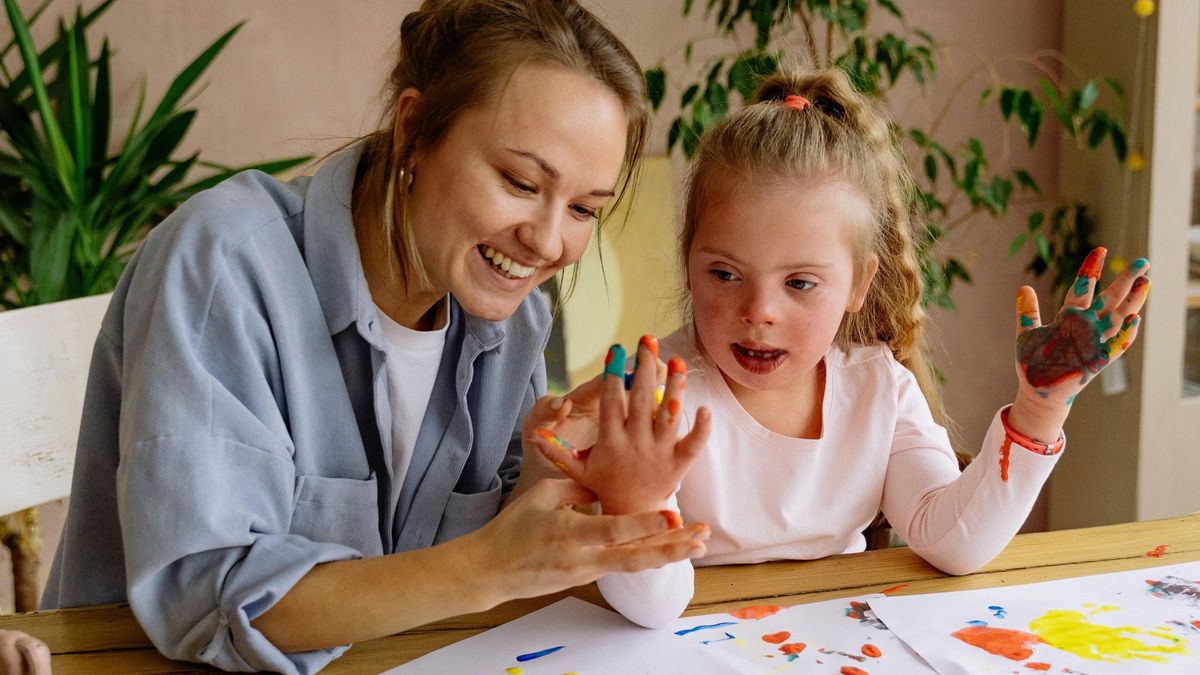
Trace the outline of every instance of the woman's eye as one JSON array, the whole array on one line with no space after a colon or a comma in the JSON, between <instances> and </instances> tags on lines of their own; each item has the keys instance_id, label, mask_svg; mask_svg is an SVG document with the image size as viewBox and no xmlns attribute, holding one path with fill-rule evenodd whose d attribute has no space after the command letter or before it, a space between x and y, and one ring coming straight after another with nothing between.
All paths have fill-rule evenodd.
<instances>
[{"instance_id":1,"label":"woman's eye","mask_svg":"<svg viewBox=\"0 0 1200 675\"><path fill-rule=\"evenodd\" d=\"M733 273L726 270L715 269L710 272L715 278L721 281L732 281L736 278Z\"/></svg>"},{"instance_id":2,"label":"woman's eye","mask_svg":"<svg viewBox=\"0 0 1200 675\"><path fill-rule=\"evenodd\" d=\"M523 193L532 194L536 192L536 188L535 187L516 178L505 173L504 177L509 184L516 190Z\"/></svg>"},{"instance_id":3,"label":"woman's eye","mask_svg":"<svg viewBox=\"0 0 1200 675\"><path fill-rule=\"evenodd\" d=\"M816 283L810 280L798 279L792 279L787 282L789 287L798 290L808 290L815 287Z\"/></svg>"},{"instance_id":4,"label":"woman's eye","mask_svg":"<svg viewBox=\"0 0 1200 675\"><path fill-rule=\"evenodd\" d=\"M598 210L594 210L583 206L572 206L571 209L577 218L581 220L590 220L598 218Z\"/></svg>"}]
</instances>

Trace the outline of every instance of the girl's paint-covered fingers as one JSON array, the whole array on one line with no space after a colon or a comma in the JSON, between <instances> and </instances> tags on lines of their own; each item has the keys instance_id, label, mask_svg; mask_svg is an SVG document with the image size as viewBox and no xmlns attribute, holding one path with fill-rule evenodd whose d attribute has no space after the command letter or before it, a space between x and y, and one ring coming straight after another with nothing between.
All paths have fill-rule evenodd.
<instances>
[{"instance_id":1,"label":"girl's paint-covered fingers","mask_svg":"<svg viewBox=\"0 0 1200 675\"><path fill-rule=\"evenodd\" d=\"M657 376L658 348L657 340L651 335L644 335L639 342L633 380L630 389L628 419L627 423L638 428L644 428L636 425L649 424L654 417L655 405L655 389Z\"/></svg>"},{"instance_id":2,"label":"girl's paint-covered fingers","mask_svg":"<svg viewBox=\"0 0 1200 675\"><path fill-rule=\"evenodd\" d=\"M610 349L605 362L600 401L600 411L599 416L601 427L623 427L626 416L626 404L624 370L625 364L625 351L622 345L614 344Z\"/></svg>"},{"instance_id":3,"label":"girl's paint-covered fingers","mask_svg":"<svg viewBox=\"0 0 1200 675\"><path fill-rule=\"evenodd\" d=\"M1116 316L1123 317L1139 313L1147 298L1150 290L1151 282L1150 278L1146 276L1139 276L1134 280L1130 290L1123 300L1117 305L1113 312Z\"/></svg>"},{"instance_id":4,"label":"girl's paint-covered fingers","mask_svg":"<svg viewBox=\"0 0 1200 675\"><path fill-rule=\"evenodd\" d=\"M687 368L685 360L673 356L667 366L667 379L662 400L656 419L656 430L660 432L669 432L674 433L682 407L682 401L686 387L686 376Z\"/></svg>"},{"instance_id":5,"label":"girl's paint-covered fingers","mask_svg":"<svg viewBox=\"0 0 1200 675\"><path fill-rule=\"evenodd\" d=\"M1016 317L1017 323L1016 332L1018 336L1041 326L1040 313L1036 292L1030 286L1023 286L1018 290L1016 298Z\"/></svg>"},{"instance_id":6,"label":"girl's paint-covered fingers","mask_svg":"<svg viewBox=\"0 0 1200 675\"><path fill-rule=\"evenodd\" d=\"M1091 305L1093 294L1102 272L1104 259L1107 252L1104 247L1095 247L1087 256L1081 266L1074 283L1067 293L1062 308L1071 308L1086 309Z\"/></svg>"},{"instance_id":7,"label":"girl's paint-covered fingers","mask_svg":"<svg viewBox=\"0 0 1200 675\"><path fill-rule=\"evenodd\" d=\"M1108 356L1108 364L1118 358L1126 352L1136 339L1140 322L1140 315L1135 314L1126 316L1118 333L1104 343Z\"/></svg>"},{"instance_id":8,"label":"girl's paint-covered fingers","mask_svg":"<svg viewBox=\"0 0 1200 675\"><path fill-rule=\"evenodd\" d=\"M598 554L598 563L609 572L614 571L632 572L655 567L680 560L702 557L707 552L706 543L711 533L707 525L699 522L683 528L670 530L633 542L601 549Z\"/></svg>"},{"instance_id":9,"label":"girl's paint-covered fingers","mask_svg":"<svg viewBox=\"0 0 1200 675\"><path fill-rule=\"evenodd\" d=\"M1104 316L1121 303L1128 299L1137 280L1143 278L1149 268L1149 262L1144 258L1139 258L1132 263L1129 268L1121 274L1101 293L1095 299L1090 308L1099 316Z\"/></svg>"}]
</instances>

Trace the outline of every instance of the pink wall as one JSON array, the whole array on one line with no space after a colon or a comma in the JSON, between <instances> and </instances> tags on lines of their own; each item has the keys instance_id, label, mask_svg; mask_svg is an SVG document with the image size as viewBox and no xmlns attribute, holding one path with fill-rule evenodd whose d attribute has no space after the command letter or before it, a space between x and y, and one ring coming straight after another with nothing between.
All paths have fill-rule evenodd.
<instances>
[{"instance_id":1,"label":"pink wall","mask_svg":"<svg viewBox=\"0 0 1200 675\"><path fill-rule=\"evenodd\" d=\"M127 124L140 79L146 79L149 105L157 101L173 76L221 32L239 20L249 21L208 73L208 86L193 102L201 111L187 141L188 149L203 149L206 160L241 163L295 154L322 153L375 126L378 95L403 15L417 4L414 0L356 0L352 4L330 0L123 0L109 11L92 35L107 34L115 50L117 129ZM1017 287L1029 282L1021 261L1007 259L1008 239L1024 225L1020 216L998 222L982 219L968 224L950 240L948 249L971 264L976 284L957 288L958 311L933 311L934 358L948 380L945 389L949 412L959 425L964 448L973 452L996 409L1010 400L1016 386L1012 367L1013 295ZM946 46L938 83L927 92L901 91L891 103L904 121L933 120L956 84L985 58L998 65L1004 78L1027 79L1030 69L1012 63L1012 57L1059 47L1062 38L1060 1L914 0L902 2L910 24L928 30ZM625 39L637 58L648 66L669 55L668 65L679 63L679 50L686 39L708 33L698 13L686 22L680 19L681 0L592 0L588 3ZM975 102L986 81L978 75L962 91L942 125L942 139L954 144L973 134L982 138L998 162L1004 141L992 107L981 113ZM1010 139L1011 155L1047 186L1056 185L1056 140L1051 132L1036 154L1028 154L1019 138ZM666 128L674 112L670 103L655 127L653 152L663 153ZM0 578L0 607L11 607L7 580ZM57 538L57 518L46 518L46 535ZM72 11L73 4L59 1L62 11ZM37 2L21 0L28 12Z\"/></svg>"}]
</instances>

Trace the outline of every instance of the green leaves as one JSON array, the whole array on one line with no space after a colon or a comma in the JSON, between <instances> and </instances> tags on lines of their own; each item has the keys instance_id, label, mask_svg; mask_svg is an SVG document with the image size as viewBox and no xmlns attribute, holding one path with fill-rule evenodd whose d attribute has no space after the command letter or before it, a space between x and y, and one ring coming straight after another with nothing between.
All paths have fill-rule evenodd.
<instances>
[{"instance_id":1,"label":"green leaves","mask_svg":"<svg viewBox=\"0 0 1200 675\"><path fill-rule=\"evenodd\" d=\"M86 14L77 10L71 25L60 25L56 40L38 53L16 0L3 0L15 39L3 51L19 50L23 69L15 75L0 69L0 164L0 307L24 306L104 292L114 286L137 240L182 201L202 187L211 186L240 169L199 162L197 155L181 160L173 158L198 113L183 106L204 72L242 26L233 26L209 46L175 78L144 124L141 119L144 97L144 82L132 122L115 155L109 152L113 108L109 43L105 39L93 61L85 30L114 2L107 0ZM265 171L280 172L308 160L305 156L262 164ZM184 181L196 165L217 169L209 176L187 185Z\"/></svg>"}]
</instances>

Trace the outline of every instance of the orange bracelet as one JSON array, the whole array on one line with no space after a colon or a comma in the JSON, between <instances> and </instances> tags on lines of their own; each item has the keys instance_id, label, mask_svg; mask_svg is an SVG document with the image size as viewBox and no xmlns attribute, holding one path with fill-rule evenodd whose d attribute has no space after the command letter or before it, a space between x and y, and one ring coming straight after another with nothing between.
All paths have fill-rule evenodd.
<instances>
[{"instance_id":1,"label":"orange bracelet","mask_svg":"<svg viewBox=\"0 0 1200 675\"><path fill-rule=\"evenodd\" d=\"M1000 416L1005 433L1009 441L1033 452L1044 455L1054 455L1061 451L1065 444L1065 435L1060 432L1059 439L1052 444L1044 443L1030 438L1016 431L1009 425L1008 416L1011 405L1001 410Z\"/></svg>"}]
</instances>

